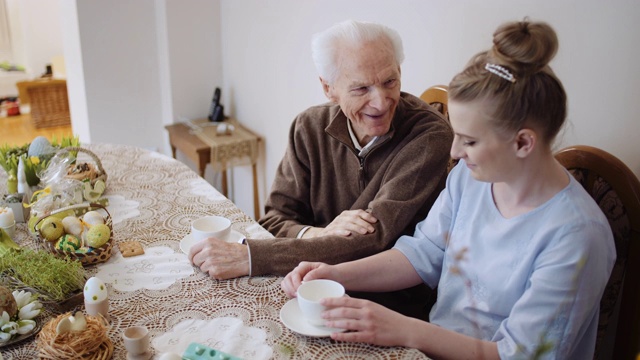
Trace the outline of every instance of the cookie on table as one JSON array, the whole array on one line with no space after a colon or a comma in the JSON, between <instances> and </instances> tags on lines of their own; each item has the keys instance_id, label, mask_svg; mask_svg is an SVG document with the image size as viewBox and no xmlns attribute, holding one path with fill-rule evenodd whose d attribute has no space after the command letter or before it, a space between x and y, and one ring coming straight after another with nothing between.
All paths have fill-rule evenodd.
<instances>
[{"instance_id":1,"label":"cookie on table","mask_svg":"<svg viewBox=\"0 0 640 360\"><path fill-rule=\"evenodd\" d=\"M127 241L119 243L118 246L123 257L130 257L144 254L144 250L142 246L139 241L131 240L133 241Z\"/></svg>"}]
</instances>

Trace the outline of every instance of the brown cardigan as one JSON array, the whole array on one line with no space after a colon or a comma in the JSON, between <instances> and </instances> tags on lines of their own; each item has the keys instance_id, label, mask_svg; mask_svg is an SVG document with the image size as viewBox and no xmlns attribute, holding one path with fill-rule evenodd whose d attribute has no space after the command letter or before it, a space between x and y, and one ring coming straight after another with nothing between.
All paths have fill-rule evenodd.
<instances>
[{"instance_id":1,"label":"brown cardigan","mask_svg":"<svg viewBox=\"0 0 640 360\"><path fill-rule=\"evenodd\" d=\"M453 136L450 126L441 114L413 95L402 93L388 136L379 140L361 162L348 132L347 119L337 104L330 103L312 107L297 116L291 127L288 149L278 169L266 207L266 214L258 222L278 238L267 240L246 240L250 250L251 276L270 274L285 275L302 261L318 261L333 264L362 258L391 248L400 235L412 233L417 222L423 219L444 186L448 159ZM346 237L328 236L306 239L296 239L296 235L305 226L326 226L343 211L350 209L370 209L377 220L374 233L365 235L355 234Z\"/></svg>"},{"instance_id":2,"label":"brown cardigan","mask_svg":"<svg viewBox=\"0 0 640 360\"><path fill-rule=\"evenodd\" d=\"M336 104L326 104L310 108L298 116L291 127L289 147L278 169L271 193L266 205L266 214L258 222L278 238L271 240L247 240L251 250L251 275L275 274L283 275L289 272L301 261L320 261L330 263L338 263L364 257L392 247L399 236L413 232L415 225L424 218L443 186L452 138L452 132L446 120L437 112L416 97L403 93L396 112L388 138L376 146L366 157L360 170L360 161L348 133L346 117ZM376 232L367 235L353 234L347 237L331 236L309 239L295 239L298 232L306 225L324 227L345 209L369 209L380 220L375 224Z\"/></svg>"}]
</instances>

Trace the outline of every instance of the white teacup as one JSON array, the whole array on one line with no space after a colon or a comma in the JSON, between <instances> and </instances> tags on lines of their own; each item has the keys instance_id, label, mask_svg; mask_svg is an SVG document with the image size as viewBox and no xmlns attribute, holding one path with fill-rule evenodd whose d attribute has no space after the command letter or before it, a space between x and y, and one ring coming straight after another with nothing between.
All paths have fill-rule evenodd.
<instances>
[{"instance_id":1,"label":"white teacup","mask_svg":"<svg viewBox=\"0 0 640 360\"><path fill-rule=\"evenodd\" d=\"M322 298L341 297L345 295L345 289L341 284L335 281L326 279L318 279L305 282L298 287L297 294L298 304L303 314L309 323L315 326L323 326L325 321L321 316L322 312L327 308L319 303Z\"/></svg>"},{"instance_id":2,"label":"white teacup","mask_svg":"<svg viewBox=\"0 0 640 360\"><path fill-rule=\"evenodd\" d=\"M132 358L137 359L147 359L151 356L143 356L148 353L150 342L150 338L148 329L144 326L133 326L125 329L122 335L124 346L128 353L127 358L130 359Z\"/></svg>"},{"instance_id":3,"label":"white teacup","mask_svg":"<svg viewBox=\"0 0 640 360\"><path fill-rule=\"evenodd\" d=\"M193 221L191 227L191 235L194 241L198 242L210 237L217 238L226 241L229 237L231 230L231 221L225 217L212 215L214 216L206 216Z\"/></svg>"}]
</instances>

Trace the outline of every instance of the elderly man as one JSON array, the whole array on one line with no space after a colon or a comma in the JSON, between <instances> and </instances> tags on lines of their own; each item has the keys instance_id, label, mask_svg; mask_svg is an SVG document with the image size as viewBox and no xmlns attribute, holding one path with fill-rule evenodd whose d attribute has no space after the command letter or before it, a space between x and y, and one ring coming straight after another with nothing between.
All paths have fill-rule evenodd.
<instances>
[{"instance_id":1,"label":"elderly man","mask_svg":"<svg viewBox=\"0 0 640 360\"><path fill-rule=\"evenodd\" d=\"M399 236L412 232L418 221L424 218L444 185L449 151L453 136L447 121L436 111L419 99L400 90L401 64L404 57L401 40L397 32L379 24L348 21L336 25L315 36L312 43L313 58L319 73L322 87L330 103L312 107L298 115L291 126L289 146L279 168L260 224L278 238L269 240L247 240L245 245L224 243L216 239L208 239L192 247L189 257L194 264L214 278L223 279L246 275L287 274L302 260L336 263L357 259L391 248ZM406 293L384 295L376 301L405 313L415 313L411 308L416 296Z\"/></svg>"}]
</instances>

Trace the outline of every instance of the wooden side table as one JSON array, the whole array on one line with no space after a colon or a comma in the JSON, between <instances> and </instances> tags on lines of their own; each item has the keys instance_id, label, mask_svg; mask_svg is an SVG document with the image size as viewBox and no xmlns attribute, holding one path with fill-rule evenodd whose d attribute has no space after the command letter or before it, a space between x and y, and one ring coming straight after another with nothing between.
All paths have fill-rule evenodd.
<instances>
[{"instance_id":1,"label":"wooden side table","mask_svg":"<svg viewBox=\"0 0 640 360\"><path fill-rule=\"evenodd\" d=\"M169 134L169 139L173 158L176 158L176 150L180 150L183 154L197 165L200 177L204 177L207 164L217 162L212 157L212 146L218 146L218 144L209 145L193 132L191 127L184 123L178 123L165 126ZM257 165L254 160L251 164L252 168L254 199L254 214L256 221L260 216L259 200L258 189ZM226 167L221 168L222 182L222 194L228 198L228 187ZM261 140L259 136L251 133L255 138L253 140L257 143ZM233 139L234 134L225 136L225 140ZM232 124L237 127L241 126L236 120ZM247 129L242 128L243 131L250 133Z\"/></svg>"}]
</instances>

